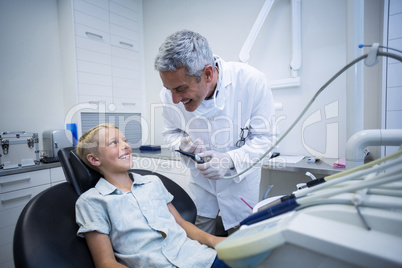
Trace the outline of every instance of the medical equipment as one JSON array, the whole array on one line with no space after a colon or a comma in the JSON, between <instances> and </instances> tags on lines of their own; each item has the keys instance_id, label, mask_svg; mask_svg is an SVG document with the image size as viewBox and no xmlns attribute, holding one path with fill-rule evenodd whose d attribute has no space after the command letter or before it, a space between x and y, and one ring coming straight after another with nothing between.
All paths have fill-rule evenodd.
<instances>
[{"instance_id":1,"label":"medical equipment","mask_svg":"<svg viewBox=\"0 0 402 268\"><path fill-rule=\"evenodd\" d=\"M400 229L402 222L402 150L396 154L383 158L374 165L364 167L351 173L343 172L335 178L310 188L305 188L293 193L293 198L261 211L258 204L254 209L255 213L244 220L240 229L216 246L218 256L232 267L285 267L294 265L310 267L324 266L345 267L400 267L402 263L402 256L399 251L402 246L402 233Z\"/></svg>"},{"instance_id":2,"label":"medical equipment","mask_svg":"<svg viewBox=\"0 0 402 268\"><path fill-rule=\"evenodd\" d=\"M365 150L367 146L400 146L402 143L402 129L366 129L358 132L352 135L348 140L346 144L345 153L346 167L351 168L362 165L367 154Z\"/></svg>"},{"instance_id":3,"label":"medical equipment","mask_svg":"<svg viewBox=\"0 0 402 268\"><path fill-rule=\"evenodd\" d=\"M40 164L39 151L39 140L38 133L29 132L21 131L14 131L10 132L0 132L0 169L9 169Z\"/></svg>"},{"instance_id":4,"label":"medical equipment","mask_svg":"<svg viewBox=\"0 0 402 268\"><path fill-rule=\"evenodd\" d=\"M397 52L402 53L402 51L394 48L380 45L377 47L382 48L383 48L395 51ZM359 44L358 48L359 46L359 48L368 47L372 47L372 45L369 45Z\"/></svg>"},{"instance_id":5,"label":"medical equipment","mask_svg":"<svg viewBox=\"0 0 402 268\"><path fill-rule=\"evenodd\" d=\"M361 212L364 216L366 221L370 223L370 231L363 227L354 207L341 204L347 201L346 197L339 197L336 203L311 207L295 212L290 212L262 222L242 228L216 246L218 256L232 267L359 267L402 267L402 258L400 252L402 241L400 230L402 219L399 213L379 208L382 203L397 203L400 199L389 197L386 202L382 196L380 201L375 201L378 207L362 207Z\"/></svg>"},{"instance_id":6,"label":"medical equipment","mask_svg":"<svg viewBox=\"0 0 402 268\"><path fill-rule=\"evenodd\" d=\"M400 229L402 222L402 149L392 154L368 163L337 174L313 180L290 195L271 198L270 202L262 201L253 208L254 213L242 221L240 229L216 246L218 256L232 267L279 267L296 266L315 267L319 266L348 267L402 267L402 255L399 250L402 246L402 233ZM324 86L319 89L296 120L266 153L252 165L249 169L271 152L294 127L320 93L337 77L354 64L370 56L367 64L371 66L374 61L372 55L389 57L402 61L402 56L378 51L379 46L375 45L370 52L352 61L331 78Z\"/></svg>"},{"instance_id":7,"label":"medical equipment","mask_svg":"<svg viewBox=\"0 0 402 268\"><path fill-rule=\"evenodd\" d=\"M200 164L204 163L205 161L199 156L195 154L190 153L180 150L174 150L186 156L191 158L192 159L196 162Z\"/></svg>"},{"instance_id":8,"label":"medical equipment","mask_svg":"<svg viewBox=\"0 0 402 268\"><path fill-rule=\"evenodd\" d=\"M274 185L269 185L263 196L262 200L265 200L267 197L269 193L273 186Z\"/></svg>"},{"instance_id":9,"label":"medical equipment","mask_svg":"<svg viewBox=\"0 0 402 268\"><path fill-rule=\"evenodd\" d=\"M234 175L230 176L224 176L223 179L230 179L234 178L243 174L252 168L256 165L268 155L287 135L291 131L304 115L316 99L325 88L330 84L339 76L348 69L355 64L360 61L367 58L368 56L373 54L373 50L377 56L384 56L392 58L398 60L402 62L402 57L398 55L392 53L384 52L378 50L379 46L374 46L370 52L359 57L355 59L349 63L340 70L332 77L317 91L309 102L303 110L296 119L284 133L261 157L252 163L249 167L238 173Z\"/></svg>"},{"instance_id":10,"label":"medical equipment","mask_svg":"<svg viewBox=\"0 0 402 268\"><path fill-rule=\"evenodd\" d=\"M240 222L240 225L249 225L284 213L292 210L300 206L309 206L319 204L324 201L323 198L327 198L341 193L359 190L369 188L391 182L401 180L402 167L395 170L388 173L385 179L383 174L382 174L374 178L378 179L376 180L368 182L365 181L346 186L330 191L325 191L318 194L307 196L303 192L299 198L298 195L298 191L295 192L294 197L281 203L262 210L252 215ZM334 180L332 184L322 184L327 187L335 184L353 179L361 179L361 176L368 172L356 172L356 174L352 174L349 176L345 176ZM402 160L392 162L392 165L398 165L402 166ZM369 172L377 171L385 168L379 165L379 168L374 168ZM315 188L311 188L310 193L320 187Z\"/></svg>"},{"instance_id":11,"label":"medical equipment","mask_svg":"<svg viewBox=\"0 0 402 268\"><path fill-rule=\"evenodd\" d=\"M366 175L373 171L368 168L373 167L381 163L394 158L398 157L402 155L402 149L392 154L379 159L373 161L361 166L348 170L329 176L312 180L306 183L304 187L299 187L300 189L290 195L279 198L270 203L266 204L265 206L260 208L259 211L266 209L295 198L304 196L314 191L330 186L334 184L339 183L339 180L334 180L335 179L341 177L342 182L345 181L350 180L358 175ZM376 167L376 171L380 171L384 170L393 164L393 162L380 166ZM325 182L328 182L324 185L319 185ZM332 180L335 181L330 182Z\"/></svg>"}]
</instances>

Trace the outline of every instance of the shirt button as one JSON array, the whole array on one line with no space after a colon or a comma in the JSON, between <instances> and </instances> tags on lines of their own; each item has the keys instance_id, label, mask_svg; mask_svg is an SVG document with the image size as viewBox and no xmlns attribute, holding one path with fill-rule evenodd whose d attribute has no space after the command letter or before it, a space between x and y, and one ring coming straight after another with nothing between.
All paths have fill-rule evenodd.
<instances>
[{"instance_id":1,"label":"shirt button","mask_svg":"<svg viewBox=\"0 0 402 268\"><path fill-rule=\"evenodd\" d=\"M147 207L144 207L142 208L144 212L145 211L147 210Z\"/></svg>"}]
</instances>

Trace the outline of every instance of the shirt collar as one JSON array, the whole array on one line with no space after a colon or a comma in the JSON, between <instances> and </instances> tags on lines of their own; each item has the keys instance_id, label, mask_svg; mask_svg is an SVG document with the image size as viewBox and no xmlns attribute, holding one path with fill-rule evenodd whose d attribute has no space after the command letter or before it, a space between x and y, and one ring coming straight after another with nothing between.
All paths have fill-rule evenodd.
<instances>
[{"instance_id":1,"label":"shirt collar","mask_svg":"<svg viewBox=\"0 0 402 268\"><path fill-rule=\"evenodd\" d=\"M94 187L99 191L99 193L105 196L107 195L114 194L121 194L121 191L105 179L102 176ZM131 174L133 179L134 179L133 185L137 185L144 184L151 182L151 180L145 176L140 175L135 173L129 173Z\"/></svg>"}]
</instances>

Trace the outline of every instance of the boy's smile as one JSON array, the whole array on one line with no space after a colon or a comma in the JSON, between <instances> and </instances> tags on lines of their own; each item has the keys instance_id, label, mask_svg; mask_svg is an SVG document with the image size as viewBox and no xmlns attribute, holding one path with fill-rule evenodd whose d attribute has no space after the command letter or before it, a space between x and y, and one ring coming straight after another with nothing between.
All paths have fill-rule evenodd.
<instances>
[{"instance_id":1,"label":"boy's smile","mask_svg":"<svg viewBox=\"0 0 402 268\"><path fill-rule=\"evenodd\" d=\"M100 167L109 171L116 172L125 172L133 167L132 156L132 149L128 144L127 140L120 130L108 128L109 129L101 129L99 132L99 152L98 159L100 163Z\"/></svg>"}]
</instances>

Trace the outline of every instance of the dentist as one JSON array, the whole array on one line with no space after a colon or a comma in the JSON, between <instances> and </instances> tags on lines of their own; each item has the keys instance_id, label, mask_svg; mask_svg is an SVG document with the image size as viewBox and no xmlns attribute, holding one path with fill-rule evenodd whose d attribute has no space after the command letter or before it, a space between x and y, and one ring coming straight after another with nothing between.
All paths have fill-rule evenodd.
<instances>
[{"instance_id":1,"label":"dentist","mask_svg":"<svg viewBox=\"0 0 402 268\"><path fill-rule=\"evenodd\" d=\"M261 173L260 168L256 167L243 174L232 179L221 179L225 176L234 175L248 167L272 145L275 137L273 121L274 111L273 97L264 74L246 64L234 62L227 62L213 54L207 40L199 34L188 30L182 30L168 36L160 48L154 63L155 68L159 73L164 87L159 94L163 105L164 129L163 133L165 140L172 150L180 149L187 152L197 154L208 161L202 164L197 163L185 156L181 156L191 171L189 182L190 193L197 207L197 219L196 224L200 229L213 234L215 229L217 215L220 212L225 230L231 233L235 231L240 221L247 217L252 211L243 201L253 206L258 202Z\"/></svg>"}]
</instances>

